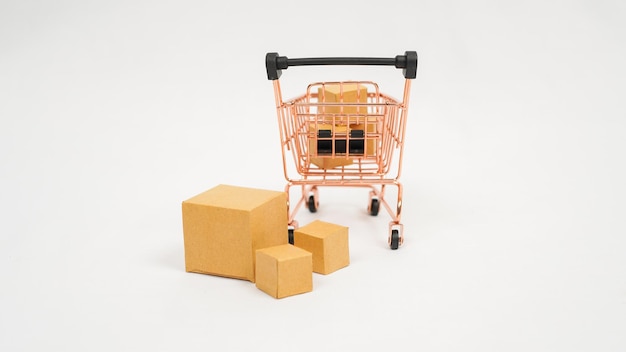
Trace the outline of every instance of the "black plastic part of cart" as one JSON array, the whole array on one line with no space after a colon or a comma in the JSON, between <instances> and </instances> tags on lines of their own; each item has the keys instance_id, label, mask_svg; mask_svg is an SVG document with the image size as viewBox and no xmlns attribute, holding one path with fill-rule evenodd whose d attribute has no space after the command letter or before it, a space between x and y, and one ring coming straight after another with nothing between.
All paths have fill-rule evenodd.
<instances>
[{"instance_id":1,"label":"black plastic part of cart","mask_svg":"<svg viewBox=\"0 0 626 352\"><path fill-rule=\"evenodd\" d=\"M417 71L418 57L416 51L406 51L404 55L398 55L394 58L378 58L356 57L337 57L315 58L300 58L290 59L285 56L281 56L277 53L273 52L266 54L266 67L268 80L276 80L280 78L283 70L293 66L307 66L330 65L354 65L377 66L394 66L399 69L403 69L403 76L407 79L412 79L416 78Z\"/></svg>"}]
</instances>

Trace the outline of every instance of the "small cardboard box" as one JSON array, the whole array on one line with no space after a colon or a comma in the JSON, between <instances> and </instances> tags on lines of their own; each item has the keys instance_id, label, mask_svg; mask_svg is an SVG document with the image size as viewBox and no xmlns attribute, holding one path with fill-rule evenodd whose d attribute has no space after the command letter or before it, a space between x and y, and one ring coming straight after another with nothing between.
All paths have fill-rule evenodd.
<instances>
[{"instance_id":1,"label":"small cardboard box","mask_svg":"<svg viewBox=\"0 0 626 352\"><path fill-rule=\"evenodd\" d=\"M183 225L186 271L255 281L255 250L288 243L287 228L287 201L285 192L273 191L225 185L220 185L182 202Z\"/></svg>"},{"instance_id":2,"label":"small cardboard box","mask_svg":"<svg viewBox=\"0 0 626 352\"><path fill-rule=\"evenodd\" d=\"M294 246L301 248L313 254L313 271L322 274L329 274L344 267L348 266L350 261L349 257L348 228L343 226L317 220L309 224L294 231Z\"/></svg>"},{"instance_id":3,"label":"small cardboard box","mask_svg":"<svg viewBox=\"0 0 626 352\"><path fill-rule=\"evenodd\" d=\"M354 162L351 158L347 158L343 155L335 155L335 157L329 155L325 157L312 157L310 162L321 168L326 169L331 169L337 167L350 165ZM333 134L341 133L346 134L348 130L347 126L343 125L336 125L321 123L315 124L313 122L310 126L311 131L316 134L318 130L329 130ZM310 155L317 155L318 153L317 143L315 139L309 139Z\"/></svg>"},{"instance_id":4,"label":"small cardboard box","mask_svg":"<svg viewBox=\"0 0 626 352\"><path fill-rule=\"evenodd\" d=\"M312 253L288 244L287 244L261 249L256 251L256 285L259 289L276 298L281 298L312 291L313 286L312 279Z\"/></svg>"},{"instance_id":5,"label":"small cardboard box","mask_svg":"<svg viewBox=\"0 0 626 352\"><path fill-rule=\"evenodd\" d=\"M348 83L346 84L325 84L321 87L318 88L318 99L320 102L331 103L342 103L346 104L357 103L367 103L367 87L363 85L358 85L355 83ZM344 115L351 114L367 114L367 106L326 106L321 108L323 113L330 114L340 114Z\"/></svg>"}]
</instances>

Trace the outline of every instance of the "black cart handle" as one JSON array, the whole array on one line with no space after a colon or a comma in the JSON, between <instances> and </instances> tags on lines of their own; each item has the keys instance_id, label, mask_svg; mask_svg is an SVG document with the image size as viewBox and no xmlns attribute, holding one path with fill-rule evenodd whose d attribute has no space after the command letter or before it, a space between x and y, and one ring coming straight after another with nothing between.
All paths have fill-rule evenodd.
<instances>
[{"instance_id":1,"label":"black cart handle","mask_svg":"<svg viewBox=\"0 0 626 352\"><path fill-rule=\"evenodd\" d=\"M282 70L292 66L332 65L357 65L380 66L393 66L403 69L403 74L406 79L412 79L416 78L418 58L416 51L406 51L404 55L398 55L394 58L374 58L352 57L309 58L302 58L290 59L285 56L279 56L279 54L274 52L266 54L266 67L268 80L278 80L282 73Z\"/></svg>"}]
</instances>

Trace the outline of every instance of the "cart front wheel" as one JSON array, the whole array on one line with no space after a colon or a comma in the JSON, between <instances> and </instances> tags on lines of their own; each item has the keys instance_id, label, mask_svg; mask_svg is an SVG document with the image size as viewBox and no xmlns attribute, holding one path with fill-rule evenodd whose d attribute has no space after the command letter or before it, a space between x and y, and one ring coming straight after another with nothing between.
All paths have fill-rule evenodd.
<instances>
[{"instance_id":1,"label":"cart front wheel","mask_svg":"<svg viewBox=\"0 0 626 352\"><path fill-rule=\"evenodd\" d=\"M299 228L297 227L299 226L297 221L293 220L288 226L288 243L293 245L294 243L294 235L295 229Z\"/></svg>"},{"instance_id":2,"label":"cart front wheel","mask_svg":"<svg viewBox=\"0 0 626 352\"><path fill-rule=\"evenodd\" d=\"M369 209L369 214L373 216L377 216L379 212L380 204L378 199L371 199Z\"/></svg>"},{"instance_id":3,"label":"cart front wheel","mask_svg":"<svg viewBox=\"0 0 626 352\"><path fill-rule=\"evenodd\" d=\"M288 243L293 245L294 243L294 230L293 228L289 228L288 231Z\"/></svg>"},{"instance_id":4,"label":"cart front wheel","mask_svg":"<svg viewBox=\"0 0 626 352\"><path fill-rule=\"evenodd\" d=\"M314 196L315 195L310 195L308 199L308 208L311 213L316 213L319 205Z\"/></svg>"},{"instance_id":5,"label":"cart front wheel","mask_svg":"<svg viewBox=\"0 0 626 352\"><path fill-rule=\"evenodd\" d=\"M391 249L393 250L397 250L399 246L400 242L400 237L399 232L397 229L393 229L391 234L389 244Z\"/></svg>"}]
</instances>

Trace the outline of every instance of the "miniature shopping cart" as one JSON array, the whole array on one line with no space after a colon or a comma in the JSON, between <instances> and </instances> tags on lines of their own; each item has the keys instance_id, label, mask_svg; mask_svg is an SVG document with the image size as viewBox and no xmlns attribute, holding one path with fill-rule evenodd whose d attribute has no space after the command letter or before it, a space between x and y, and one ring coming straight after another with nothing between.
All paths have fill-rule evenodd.
<instances>
[{"instance_id":1,"label":"miniature shopping cart","mask_svg":"<svg viewBox=\"0 0 626 352\"><path fill-rule=\"evenodd\" d=\"M306 206L312 212L316 212L319 205L318 187L325 186L365 187L370 189L368 211L373 216L378 215L381 206L386 209L392 219L389 225L388 242L391 249L396 249L402 244L404 239L401 221L402 196L403 190L399 178L401 173L404 141L411 81L416 77L417 65L417 54L413 50L392 58L308 58L292 59L273 53L266 54L266 66L268 79L273 81L283 160L284 173L287 183L285 189L288 198L288 220L289 242L293 244L293 231L298 225L295 217L301 206ZM397 100L381 92L377 84L369 81L345 81L312 83L308 86L305 94L288 101L283 101L279 79L283 70L293 66L305 66L310 65L386 65L402 69L405 80L402 100ZM386 186L397 186L397 200L394 207L385 200ZM301 186L302 195L295 205L289 202L291 186ZM287 169L289 155L293 157L299 178L291 178ZM396 170L395 175L389 176L392 169Z\"/></svg>"}]
</instances>

